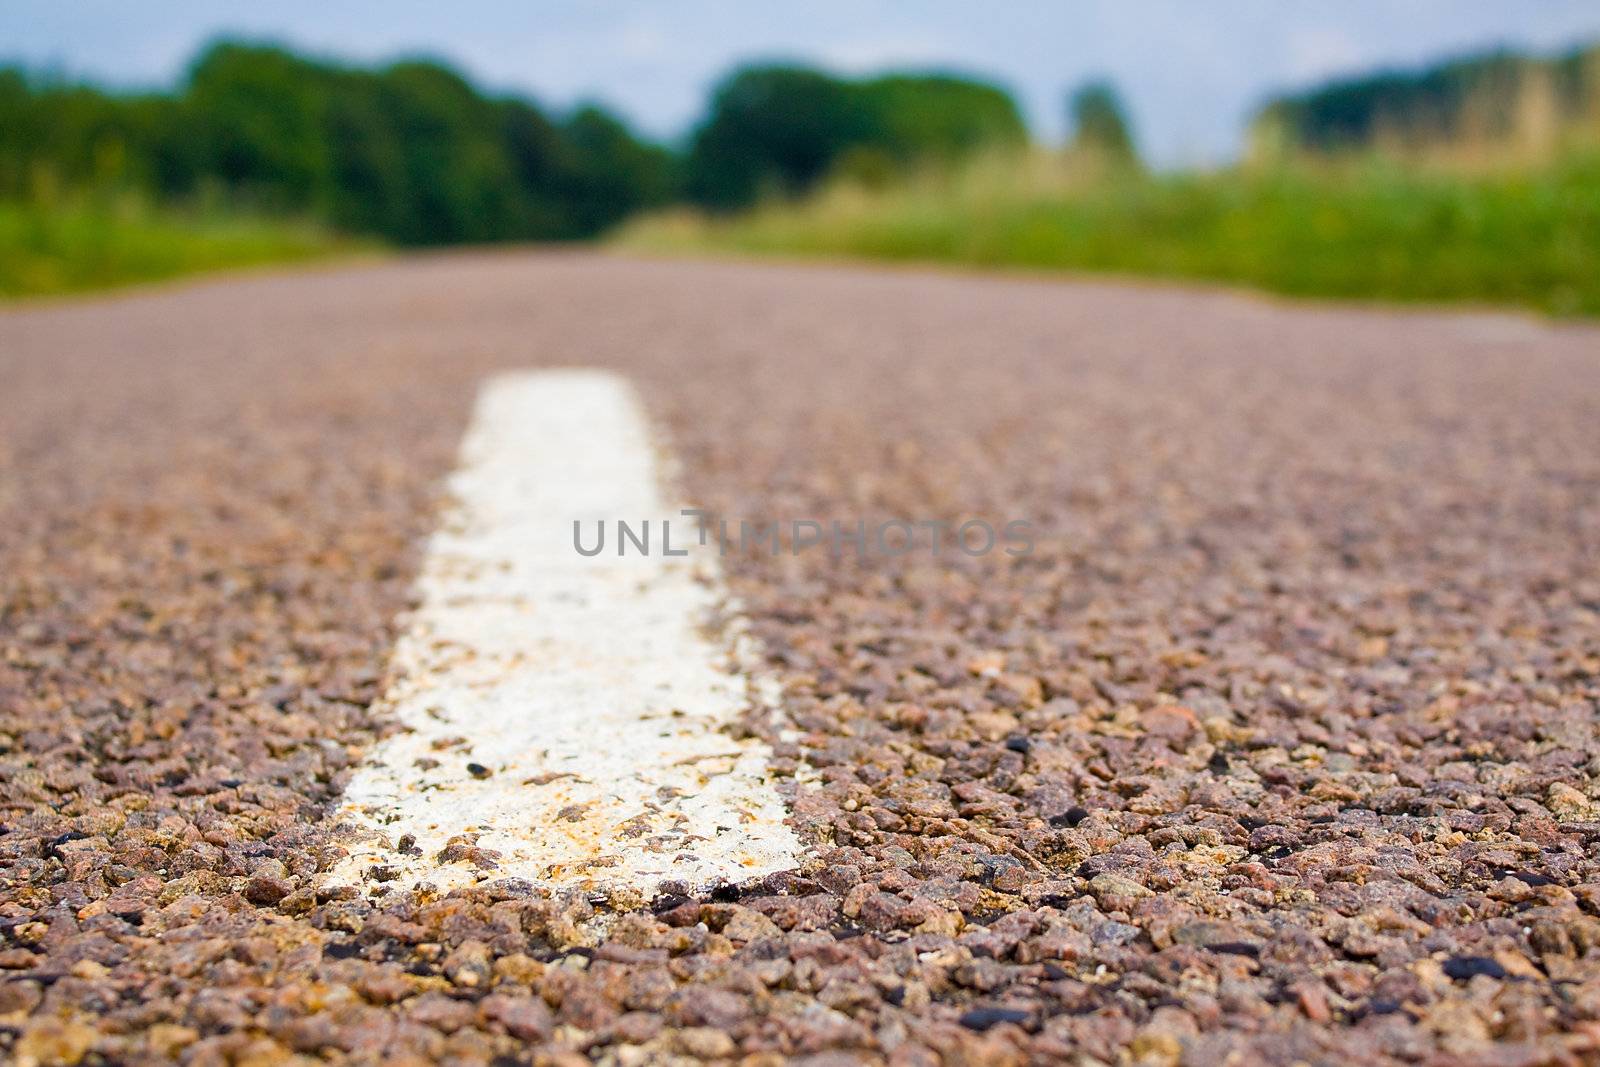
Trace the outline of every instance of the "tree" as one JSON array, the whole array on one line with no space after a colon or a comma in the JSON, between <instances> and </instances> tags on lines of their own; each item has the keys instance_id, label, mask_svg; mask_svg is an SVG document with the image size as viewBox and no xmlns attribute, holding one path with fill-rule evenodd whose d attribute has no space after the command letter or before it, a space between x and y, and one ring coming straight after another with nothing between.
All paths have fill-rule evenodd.
<instances>
[{"instance_id":1,"label":"tree","mask_svg":"<svg viewBox=\"0 0 1600 1067\"><path fill-rule=\"evenodd\" d=\"M645 208L663 206L676 193L677 177L673 156L664 149L637 141L620 120L596 105L585 105L578 109L559 127L568 147L567 184L570 217L578 234L598 233L613 226L628 215Z\"/></svg>"},{"instance_id":2,"label":"tree","mask_svg":"<svg viewBox=\"0 0 1600 1067\"><path fill-rule=\"evenodd\" d=\"M205 146L207 171L228 186L273 207L299 211L323 207L328 192L329 148L322 116L327 101L326 80L317 66L281 48L220 42L207 49L192 66L184 101L197 126L189 133Z\"/></svg>"},{"instance_id":3,"label":"tree","mask_svg":"<svg viewBox=\"0 0 1600 1067\"><path fill-rule=\"evenodd\" d=\"M722 209L744 207L766 193L801 194L846 160L884 162L899 168L930 158L949 159L991 143L1018 144L1026 140L1026 129L1011 97L995 86L947 74L893 74L865 81L844 80L818 70L794 66L760 66L738 69L715 90L707 118L695 134L685 166L689 197L707 206Z\"/></svg>"},{"instance_id":4,"label":"tree","mask_svg":"<svg viewBox=\"0 0 1600 1067\"><path fill-rule=\"evenodd\" d=\"M687 165L690 196L716 209L746 206L765 192L798 193L819 179L845 150L867 140L872 130L871 116L846 83L822 72L795 66L763 66L738 69L715 90L707 118L694 135Z\"/></svg>"},{"instance_id":5,"label":"tree","mask_svg":"<svg viewBox=\"0 0 1600 1067\"><path fill-rule=\"evenodd\" d=\"M1114 86L1108 80L1086 82L1073 92L1069 101L1069 116L1073 132L1071 148L1115 162L1136 163L1137 156L1123 104Z\"/></svg>"},{"instance_id":6,"label":"tree","mask_svg":"<svg viewBox=\"0 0 1600 1067\"><path fill-rule=\"evenodd\" d=\"M873 141L903 163L931 159L952 159L993 145L1018 146L1027 140L1027 129L1013 99L1001 87L949 74L890 74L862 83L859 90L873 114Z\"/></svg>"}]
</instances>

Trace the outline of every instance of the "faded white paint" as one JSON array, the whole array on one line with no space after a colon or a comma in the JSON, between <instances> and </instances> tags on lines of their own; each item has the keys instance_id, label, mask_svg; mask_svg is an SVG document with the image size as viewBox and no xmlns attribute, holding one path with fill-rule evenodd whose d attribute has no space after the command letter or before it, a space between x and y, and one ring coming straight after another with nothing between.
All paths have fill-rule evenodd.
<instances>
[{"instance_id":1,"label":"faded white paint","mask_svg":"<svg viewBox=\"0 0 1600 1067\"><path fill-rule=\"evenodd\" d=\"M752 670L756 658L736 614L729 618L714 547L698 548L690 525L664 497L654 443L630 387L614 374L570 369L499 377L484 387L452 481L453 509L430 543L419 581L421 602L395 652L395 675L383 703L406 730L378 744L346 789L341 817L364 832L331 876L334 883L453 886L515 876L558 888L651 890L669 879L704 887L797 866L799 846L767 774L768 748L755 739L736 739L723 729L754 701L771 703L775 688ZM617 557L614 522L651 520L651 554ZM586 546L592 546L597 520L608 525L605 553L586 558L573 547L573 520L582 521ZM687 558L661 554L661 522L673 519L673 549L691 548ZM702 628L719 608L725 615L715 637Z\"/></svg>"}]
</instances>

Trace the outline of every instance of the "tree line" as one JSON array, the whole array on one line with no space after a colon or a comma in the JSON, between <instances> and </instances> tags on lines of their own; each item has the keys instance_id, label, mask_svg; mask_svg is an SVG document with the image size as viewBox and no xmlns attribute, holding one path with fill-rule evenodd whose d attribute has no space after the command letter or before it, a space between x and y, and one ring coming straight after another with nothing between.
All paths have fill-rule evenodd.
<instances>
[{"instance_id":1,"label":"tree line","mask_svg":"<svg viewBox=\"0 0 1600 1067\"><path fill-rule=\"evenodd\" d=\"M679 150L651 143L602 107L585 106L557 115L524 98L488 95L446 65L415 59L369 68L310 58L278 46L223 41L206 48L171 92L120 93L0 67L0 198L24 199L128 189L162 203L212 203L315 217L338 229L407 244L579 238L595 235L634 212L682 200L715 210L735 210L768 195L797 195L840 167L881 174L995 145L1024 144L1028 132L1013 99L999 87L950 74L898 75L852 80L796 65L769 65L740 68L715 87L704 119Z\"/></svg>"},{"instance_id":2,"label":"tree line","mask_svg":"<svg viewBox=\"0 0 1600 1067\"><path fill-rule=\"evenodd\" d=\"M15 69L0 72L0 196L37 196L52 189L131 188L165 202L218 197L253 209L314 215L339 229L409 244L587 236L629 213L672 197L675 162L667 151L639 140L619 119L594 106L555 119L528 100L487 97L454 71L436 63L405 60L373 71L310 59L277 47L222 42L204 51L175 92L131 95L39 79Z\"/></svg>"},{"instance_id":3,"label":"tree line","mask_svg":"<svg viewBox=\"0 0 1600 1067\"><path fill-rule=\"evenodd\" d=\"M1403 151L1453 146L1534 147L1542 140L1554 143L1575 134L1592 140L1600 126L1600 46L1590 46L1545 59L1503 50L1458 58L1412 70L1383 72L1325 83L1310 90L1270 100L1253 122L1252 135L1257 153L1295 152L1325 154L1376 149Z\"/></svg>"}]
</instances>

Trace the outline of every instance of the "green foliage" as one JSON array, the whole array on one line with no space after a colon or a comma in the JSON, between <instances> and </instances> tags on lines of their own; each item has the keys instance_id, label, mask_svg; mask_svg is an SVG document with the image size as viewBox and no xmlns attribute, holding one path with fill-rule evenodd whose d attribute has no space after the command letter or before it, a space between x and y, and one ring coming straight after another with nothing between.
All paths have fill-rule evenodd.
<instances>
[{"instance_id":1,"label":"green foliage","mask_svg":"<svg viewBox=\"0 0 1600 1067\"><path fill-rule=\"evenodd\" d=\"M223 44L211 48L193 67L187 90L178 103L188 121L187 136L197 139L201 151L190 159L201 165L194 173L174 175L179 182L195 183L203 172L226 185L256 195L273 207L307 209L321 193L332 147L324 136L322 112L329 93L328 73L280 49Z\"/></svg>"},{"instance_id":2,"label":"green foliage","mask_svg":"<svg viewBox=\"0 0 1600 1067\"><path fill-rule=\"evenodd\" d=\"M1562 314L1600 314L1600 155L1578 153L1542 169L1481 175L1421 171L1370 160L1335 166L1300 166L1161 176L1090 167L1041 156L999 157L874 192L838 184L799 204L774 204L739 218L718 221L673 214L633 225L621 237L633 248L680 251L708 250L959 263L986 266L1098 271L1241 283L1295 295L1515 304Z\"/></svg>"},{"instance_id":3,"label":"green foliage","mask_svg":"<svg viewBox=\"0 0 1600 1067\"><path fill-rule=\"evenodd\" d=\"M359 249L314 225L253 217L235 212L220 215L159 211L138 200L126 197L109 200L75 200L50 204L0 201L0 296L51 294L163 279L200 271L297 261Z\"/></svg>"},{"instance_id":4,"label":"green foliage","mask_svg":"<svg viewBox=\"0 0 1600 1067\"><path fill-rule=\"evenodd\" d=\"M762 67L739 70L715 90L709 116L696 133L687 164L687 189L692 198L712 206L729 207L749 204L765 191L796 193L821 178L838 156L849 148L867 142L871 131L868 114L845 83L815 70L792 67Z\"/></svg>"},{"instance_id":5,"label":"green foliage","mask_svg":"<svg viewBox=\"0 0 1600 1067\"><path fill-rule=\"evenodd\" d=\"M892 74L862 82L857 88L875 133L868 141L904 163L933 161L947 162L980 150L1025 144L1028 134L1014 101L1001 88L971 79L941 74Z\"/></svg>"},{"instance_id":6,"label":"green foliage","mask_svg":"<svg viewBox=\"0 0 1600 1067\"><path fill-rule=\"evenodd\" d=\"M165 94L117 94L0 67L0 197L8 227L0 270L10 291L32 291L179 272L201 262L251 262L274 241L264 239L262 218L312 220L337 232L371 235L404 245L591 237L638 211L670 203L687 191L702 203L726 207L750 204L767 193L798 194L839 168L883 186L928 160L947 162L982 147L1025 144L1026 130L1012 100L999 88L951 75L895 75L854 82L800 67L767 66L739 70L720 86L686 156L641 141L618 118L591 104L554 118L526 99L488 97L448 67L419 59L366 69L307 57L279 47L222 40L198 54L178 90ZM283 250L309 247L297 222ZM238 230L222 235L229 214L240 217Z\"/></svg>"},{"instance_id":7,"label":"green foliage","mask_svg":"<svg viewBox=\"0 0 1600 1067\"><path fill-rule=\"evenodd\" d=\"M715 90L708 116L696 132L685 166L687 191L693 200L719 210L747 206L767 194L796 195L813 187L844 158L890 160L898 166L930 158L947 158L988 145L1023 143L1027 132L1013 101L999 88L947 75L896 75L856 82L798 66L755 66L736 71Z\"/></svg>"},{"instance_id":8,"label":"green foliage","mask_svg":"<svg viewBox=\"0 0 1600 1067\"><path fill-rule=\"evenodd\" d=\"M1109 81L1096 81L1084 84L1074 91L1069 100L1069 115L1074 133L1072 143L1074 150L1097 154L1109 160L1128 162L1136 160L1137 156L1124 107L1115 87Z\"/></svg>"},{"instance_id":9,"label":"green foliage","mask_svg":"<svg viewBox=\"0 0 1600 1067\"><path fill-rule=\"evenodd\" d=\"M666 149L637 141L620 121L596 106L581 107L564 122L559 132L570 147L564 178L576 234L596 233L642 206L665 204L676 196L679 181L677 160Z\"/></svg>"},{"instance_id":10,"label":"green foliage","mask_svg":"<svg viewBox=\"0 0 1600 1067\"><path fill-rule=\"evenodd\" d=\"M1408 147L1473 139L1513 138L1529 117L1529 93L1544 93L1557 124L1579 124L1595 120L1600 101L1600 48L1592 47L1546 61L1503 51L1457 59L1412 71L1391 71L1353 79L1337 80L1303 93L1281 97L1269 103L1256 118L1257 131L1270 130L1289 147L1326 153L1372 147L1384 140Z\"/></svg>"},{"instance_id":11,"label":"green foliage","mask_svg":"<svg viewBox=\"0 0 1600 1067\"><path fill-rule=\"evenodd\" d=\"M246 208L319 218L338 228L411 244L592 236L639 208L662 204L675 193L675 171L668 153L638 141L621 122L592 106L556 123L526 100L488 98L454 72L436 63L410 60L372 71L312 60L277 47L221 42L203 52L180 91L170 96L122 96L87 87L40 82L14 70L0 71L0 199L31 200L62 190L134 190L165 201L221 201Z\"/></svg>"}]
</instances>

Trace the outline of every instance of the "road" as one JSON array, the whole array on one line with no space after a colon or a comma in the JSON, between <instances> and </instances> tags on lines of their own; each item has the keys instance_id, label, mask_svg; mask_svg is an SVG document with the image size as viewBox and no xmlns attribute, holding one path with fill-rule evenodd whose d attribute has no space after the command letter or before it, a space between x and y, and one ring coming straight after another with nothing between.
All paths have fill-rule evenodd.
<instances>
[{"instance_id":1,"label":"road","mask_svg":"<svg viewBox=\"0 0 1600 1067\"><path fill-rule=\"evenodd\" d=\"M813 1063L1564 1063L1600 1057L1600 330L1504 317L1296 305L1223 292L870 270L634 261L578 252L421 257L374 266L240 278L0 313L0 1043L15 1062L553 1062L804 1058ZM330 884L350 841L337 816L345 788L400 729L385 690L476 399L495 374L571 366L609 371L642 398L675 497L732 520L1030 524L1029 552L868 552L734 550L717 565L781 699L776 713L746 714L727 737L760 746L801 848L800 867L741 884L564 893L488 873L452 895L391 883Z\"/></svg>"}]
</instances>

